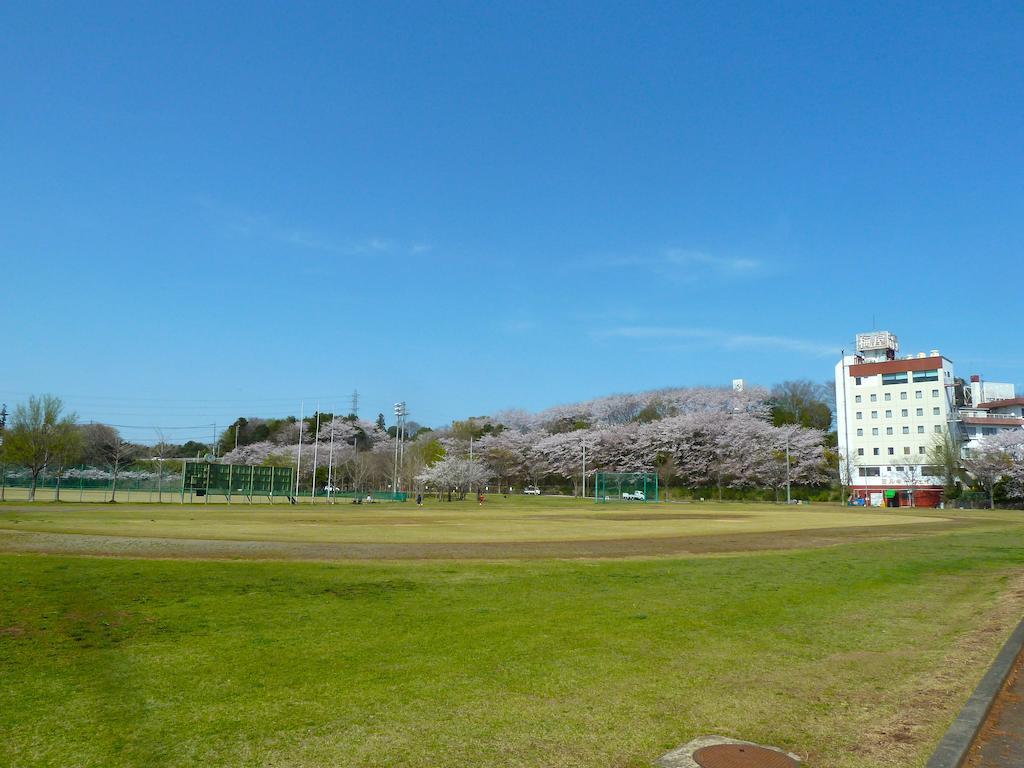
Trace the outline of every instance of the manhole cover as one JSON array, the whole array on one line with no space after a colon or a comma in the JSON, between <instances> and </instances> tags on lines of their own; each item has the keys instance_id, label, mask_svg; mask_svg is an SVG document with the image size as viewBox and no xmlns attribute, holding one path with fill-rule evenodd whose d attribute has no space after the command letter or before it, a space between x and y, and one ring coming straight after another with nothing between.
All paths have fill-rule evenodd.
<instances>
[{"instance_id":1,"label":"manhole cover","mask_svg":"<svg viewBox=\"0 0 1024 768\"><path fill-rule=\"evenodd\" d=\"M693 759L702 768L798 768L798 763L786 754L754 745L740 744L722 744L705 747L693 752Z\"/></svg>"}]
</instances>

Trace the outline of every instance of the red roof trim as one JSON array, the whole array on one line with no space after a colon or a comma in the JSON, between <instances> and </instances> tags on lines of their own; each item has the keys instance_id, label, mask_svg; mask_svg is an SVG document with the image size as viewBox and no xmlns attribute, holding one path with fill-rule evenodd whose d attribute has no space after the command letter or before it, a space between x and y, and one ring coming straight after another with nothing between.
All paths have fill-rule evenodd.
<instances>
[{"instance_id":1,"label":"red roof trim","mask_svg":"<svg viewBox=\"0 0 1024 768\"><path fill-rule=\"evenodd\" d=\"M978 417L964 416L962 420L964 424L987 426L1024 426L1024 417Z\"/></svg>"},{"instance_id":2,"label":"red roof trim","mask_svg":"<svg viewBox=\"0 0 1024 768\"><path fill-rule=\"evenodd\" d=\"M1016 397L1007 399L982 402L976 405L971 406L980 409L991 409L1003 407L1007 407L1017 405L1024 405L1024 397Z\"/></svg>"},{"instance_id":3,"label":"red roof trim","mask_svg":"<svg viewBox=\"0 0 1024 768\"><path fill-rule=\"evenodd\" d=\"M918 358L870 363L855 364L849 366L849 375L855 377L889 373L910 372L928 370L937 370L943 368L943 356L936 357Z\"/></svg>"}]
</instances>

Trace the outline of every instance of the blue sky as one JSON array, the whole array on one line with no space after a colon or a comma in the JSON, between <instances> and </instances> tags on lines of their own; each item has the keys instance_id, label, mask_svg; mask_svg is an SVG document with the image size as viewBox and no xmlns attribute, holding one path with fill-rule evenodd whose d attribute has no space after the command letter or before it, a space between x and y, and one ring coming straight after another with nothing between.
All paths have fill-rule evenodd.
<instances>
[{"instance_id":1,"label":"blue sky","mask_svg":"<svg viewBox=\"0 0 1024 768\"><path fill-rule=\"evenodd\" d=\"M965 373L1024 383L1019 277L1024 243L1024 11L1020 4L618 3L7 4L0 7L0 257L4 338L0 398L12 404L37 391L59 393L84 418L134 425L193 426L246 414L297 413L299 399L329 408L358 388L366 417L404 398L414 419L430 425L508 407L538 408L608 393L666 386L829 378L839 349L873 326L896 331L908 352L939 347Z\"/></svg>"}]
</instances>

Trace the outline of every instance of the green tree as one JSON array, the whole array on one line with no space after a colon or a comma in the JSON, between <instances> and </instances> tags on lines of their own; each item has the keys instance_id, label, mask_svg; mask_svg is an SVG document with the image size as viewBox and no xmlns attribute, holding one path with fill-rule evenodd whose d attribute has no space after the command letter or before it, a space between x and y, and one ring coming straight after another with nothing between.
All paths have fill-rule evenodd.
<instances>
[{"instance_id":1,"label":"green tree","mask_svg":"<svg viewBox=\"0 0 1024 768\"><path fill-rule=\"evenodd\" d=\"M830 431L832 420L832 398L827 386L818 384L808 380L794 380L780 383L773 388L769 398L772 419L774 426L793 425L818 429L826 432Z\"/></svg>"},{"instance_id":2,"label":"green tree","mask_svg":"<svg viewBox=\"0 0 1024 768\"><path fill-rule=\"evenodd\" d=\"M209 446L205 444L190 440L181 446L180 453L180 458L194 458L202 456L209 452Z\"/></svg>"},{"instance_id":3,"label":"green tree","mask_svg":"<svg viewBox=\"0 0 1024 768\"><path fill-rule=\"evenodd\" d=\"M55 477L55 502L60 500L60 489L62 477L67 468L79 460L82 455L84 445L81 431L72 421L59 423L55 426L54 443L51 457L50 468Z\"/></svg>"},{"instance_id":4,"label":"green tree","mask_svg":"<svg viewBox=\"0 0 1024 768\"><path fill-rule=\"evenodd\" d=\"M961 457L961 448L960 444L947 428L941 435L936 435L928 451L928 459L930 463L941 471L944 481L946 498L952 498L957 489L957 483L960 479L962 474Z\"/></svg>"},{"instance_id":5,"label":"green tree","mask_svg":"<svg viewBox=\"0 0 1024 768\"><path fill-rule=\"evenodd\" d=\"M68 440L68 430L74 430L76 419L75 414L63 414L63 403L58 397L48 394L37 397L31 396L26 404L19 404L14 411L10 426L5 429L2 450L4 461L22 465L29 470L31 478L29 501L34 500L39 475L64 448Z\"/></svg>"}]
</instances>

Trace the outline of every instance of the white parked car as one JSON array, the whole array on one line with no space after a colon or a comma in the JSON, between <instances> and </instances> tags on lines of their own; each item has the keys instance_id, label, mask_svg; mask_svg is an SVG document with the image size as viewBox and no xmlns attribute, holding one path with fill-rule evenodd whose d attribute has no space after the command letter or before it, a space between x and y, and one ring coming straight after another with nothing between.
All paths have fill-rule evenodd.
<instances>
[{"instance_id":1,"label":"white parked car","mask_svg":"<svg viewBox=\"0 0 1024 768\"><path fill-rule=\"evenodd\" d=\"M529 486L524 489L523 493L527 495L541 495L541 492L539 488L535 486Z\"/></svg>"},{"instance_id":2,"label":"white parked car","mask_svg":"<svg viewBox=\"0 0 1024 768\"><path fill-rule=\"evenodd\" d=\"M635 500L646 501L645 493L642 491L638 490L633 492L622 492L622 500Z\"/></svg>"}]
</instances>

